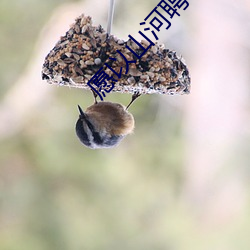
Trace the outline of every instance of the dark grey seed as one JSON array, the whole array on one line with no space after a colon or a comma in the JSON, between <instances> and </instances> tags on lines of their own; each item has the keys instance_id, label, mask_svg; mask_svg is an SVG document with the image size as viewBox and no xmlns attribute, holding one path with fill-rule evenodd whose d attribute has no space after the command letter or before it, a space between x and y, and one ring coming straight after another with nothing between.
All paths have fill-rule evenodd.
<instances>
[{"instance_id":1,"label":"dark grey seed","mask_svg":"<svg viewBox=\"0 0 250 250\"><path fill-rule=\"evenodd\" d=\"M76 73L77 73L82 76L83 75L84 75L83 71L77 66L74 67Z\"/></svg>"},{"instance_id":2,"label":"dark grey seed","mask_svg":"<svg viewBox=\"0 0 250 250\"><path fill-rule=\"evenodd\" d=\"M76 59L71 58L67 58L63 60L64 63L69 64L76 61L74 60Z\"/></svg>"},{"instance_id":3,"label":"dark grey seed","mask_svg":"<svg viewBox=\"0 0 250 250\"><path fill-rule=\"evenodd\" d=\"M46 80L50 79L50 77L43 73L42 76L42 80Z\"/></svg>"}]
</instances>

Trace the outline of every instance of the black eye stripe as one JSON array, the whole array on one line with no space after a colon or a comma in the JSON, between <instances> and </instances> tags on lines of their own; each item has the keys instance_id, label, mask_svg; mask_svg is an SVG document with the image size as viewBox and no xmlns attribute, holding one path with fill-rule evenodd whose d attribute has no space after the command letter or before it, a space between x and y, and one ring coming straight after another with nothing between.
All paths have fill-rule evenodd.
<instances>
[{"instance_id":1,"label":"black eye stripe","mask_svg":"<svg viewBox=\"0 0 250 250\"><path fill-rule=\"evenodd\" d=\"M100 136L99 133L95 132L93 132L94 143L95 142L97 144L102 144L103 142L103 141Z\"/></svg>"},{"instance_id":2,"label":"black eye stripe","mask_svg":"<svg viewBox=\"0 0 250 250\"><path fill-rule=\"evenodd\" d=\"M96 144L102 144L103 140L101 138L98 132L96 132L93 125L91 125L93 124L88 121L90 120L85 119L85 121L86 123L93 135L94 141Z\"/></svg>"},{"instance_id":3,"label":"black eye stripe","mask_svg":"<svg viewBox=\"0 0 250 250\"><path fill-rule=\"evenodd\" d=\"M90 141L89 140L88 136L83 127L83 124L81 119L78 119L77 123L76 124L76 133L81 142L85 145L90 147L91 145Z\"/></svg>"}]
</instances>

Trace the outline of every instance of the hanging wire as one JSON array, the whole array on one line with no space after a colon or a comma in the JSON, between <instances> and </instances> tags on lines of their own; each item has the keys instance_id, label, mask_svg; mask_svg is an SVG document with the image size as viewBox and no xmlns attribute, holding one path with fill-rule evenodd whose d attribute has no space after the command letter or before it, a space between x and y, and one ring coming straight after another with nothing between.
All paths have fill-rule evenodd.
<instances>
[{"instance_id":1,"label":"hanging wire","mask_svg":"<svg viewBox=\"0 0 250 250\"><path fill-rule=\"evenodd\" d=\"M115 0L110 0L110 4L109 8L108 17L107 32L109 34L111 34L112 28L113 19L114 11L115 4Z\"/></svg>"}]
</instances>

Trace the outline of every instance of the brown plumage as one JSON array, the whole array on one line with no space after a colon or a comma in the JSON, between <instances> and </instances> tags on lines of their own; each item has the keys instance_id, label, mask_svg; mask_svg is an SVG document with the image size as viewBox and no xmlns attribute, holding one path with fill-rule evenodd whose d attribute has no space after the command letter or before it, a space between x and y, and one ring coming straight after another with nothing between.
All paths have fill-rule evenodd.
<instances>
[{"instance_id":1,"label":"brown plumage","mask_svg":"<svg viewBox=\"0 0 250 250\"><path fill-rule=\"evenodd\" d=\"M123 105L117 103L107 102L97 102L91 106L87 108L84 113L79 105L78 108L80 113L79 118L76 124L76 133L81 142L86 146L93 149L100 148L107 148L116 146L125 136L133 132L134 126L134 118L127 110Z\"/></svg>"},{"instance_id":2,"label":"brown plumage","mask_svg":"<svg viewBox=\"0 0 250 250\"><path fill-rule=\"evenodd\" d=\"M123 105L117 103L107 102L100 102L95 104L94 104L86 109L85 113L89 118L89 119L98 131L107 131L109 134L114 135L126 135L132 133L134 128L134 119L132 115L127 111Z\"/></svg>"}]
</instances>

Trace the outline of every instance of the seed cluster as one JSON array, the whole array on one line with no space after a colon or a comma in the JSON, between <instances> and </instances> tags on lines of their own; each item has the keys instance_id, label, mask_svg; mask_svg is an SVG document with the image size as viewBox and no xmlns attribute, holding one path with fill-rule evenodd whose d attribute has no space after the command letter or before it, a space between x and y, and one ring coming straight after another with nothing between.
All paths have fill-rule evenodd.
<instances>
[{"instance_id":1,"label":"seed cluster","mask_svg":"<svg viewBox=\"0 0 250 250\"><path fill-rule=\"evenodd\" d=\"M92 21L90 16L80 15L75 22L67 32L57 43L47 56L43 65L42 74L42 78L52 84L68 86L80 88L90 89L87 83L96 72L102 67L107 74L114 77L117 81L112 91L124 93L131 93L138 92L141 94L150 94L154 93L167 94L188 94L190 90L190 79L189 72L182 58L176 55L176 52L164 48L164 46L156 44L150 47L144 56L139 59L125 47L127 45L139 55L144 51L138 45L131 40L124 41L106 33L104 29L99 25L98 27L92 26ZM121 51L128 61L136 60L136 63L129 63L129 72L125 75L126 64L125 60L117 53L117 49ZM121 79L103 64L107 63L115 72L120 72L120 68L123 67ZM149 46L149 42L143 39L141 43L145 48ZM109 60L109 57L116 58L116 61Z\"/></svg>"}]
</instances>

